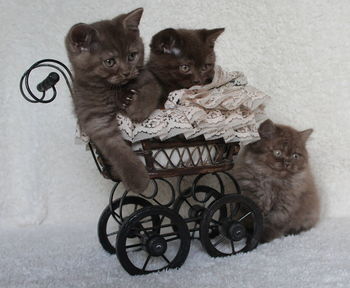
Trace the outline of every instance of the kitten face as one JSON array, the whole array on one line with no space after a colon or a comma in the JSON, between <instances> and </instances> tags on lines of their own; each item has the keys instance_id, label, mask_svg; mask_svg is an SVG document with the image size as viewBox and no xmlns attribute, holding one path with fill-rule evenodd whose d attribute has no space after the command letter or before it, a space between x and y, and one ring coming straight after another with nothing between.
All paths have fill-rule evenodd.
<instances>
[{"instance_id":1,"label":"kitten face","mask_svg":"<svg viewBox=\"0 0 350 288\"><path fill-rule=\"evenodd\" d=\"M308 162L308 154L305 145L308 138L312 132L312 129L310 129L300 132L290 127L281 125L276 125L270 120L266 120L259 128L259 134L261 138L257 143L260 151L258 159L272 169L278 172L283 176L300 172L305 168Z\"/></svg>"},{"instance_id":2,"label":"kitten face","mask_svg":"<svg viewBox=\"0 0 350 288\"><path fill-rule=\"evenodd\" d=\"M162 31L153 36L150 46L151 50L149 65L152 69L164 83L172 85L177 89L185 88L189 88L195 85L204 85L209 83L213 80L215 60L214 45L216 39L224 30L223 28L208 30L204 29L198 30L189 30L181 29L177 30L169 28Z\"/></svg>"},{"instance_id":3,"label":"kitten face","mask_svg":"<svg viewBox=\"0 0 350 288\"><path fill-rule=\"evenodd\" d=\"M69 57L75 71L76 77L85 79L91 81L98 81L108 85L122 85L135 78L139 75L139 70L143 67L144 55L144 48L142 40L139 35L138 25L142 15L143 9L139 8L127 14L121 15L111 20L102 21L91 24L77 24L72 27L66 38L66 44Z\"/></svg>"}]
</instances>

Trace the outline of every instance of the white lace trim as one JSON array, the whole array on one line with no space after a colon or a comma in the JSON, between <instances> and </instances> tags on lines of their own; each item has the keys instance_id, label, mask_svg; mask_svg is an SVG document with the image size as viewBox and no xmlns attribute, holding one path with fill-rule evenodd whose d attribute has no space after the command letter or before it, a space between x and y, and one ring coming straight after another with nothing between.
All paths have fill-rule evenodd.
<instances>
[{"instance_id":1,"label":"white lace trim","mask_svg":"<svg viewBox=\"0 0 350 288\"><path fill-rule=\"evenodd\" d=\"M202 135L208 140L222 138L227 142L239 142L245 144L258 139L257 124L266 118L264 111L264 103L271 97L251 86L247 85L247 80L243 73L239 72L226 72L220 66L216 66L214 79L210 84L203 86L195 86L188 89L184 89L171 92L168 97L164 110L155 110L148 119L141 123L132 123L130 119L122 115L117 115L117 122L124 138L134 143L139 141L156 137L163 140L182 134L188 139ZM88 142L88 137L82 133L77 129L76 137L84 142Z\"/></svg>"}]
</instances>

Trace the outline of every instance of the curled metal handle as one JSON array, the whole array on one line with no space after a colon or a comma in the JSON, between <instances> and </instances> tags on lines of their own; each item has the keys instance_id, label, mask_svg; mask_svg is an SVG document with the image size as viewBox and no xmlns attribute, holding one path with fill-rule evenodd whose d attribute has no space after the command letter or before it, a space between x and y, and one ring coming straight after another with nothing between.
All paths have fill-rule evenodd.
<instances>
[{"instance_id":1,"label":"curled metal handle","mask_svg":"<svg viewBox=\"0 0 350 288\"><path fill-rule=\"evenodd\" d=\"M37 90L40 92L44 92L55 86L57 82L58 82L60 78L58 74L55 72L51 72L44 80L37 85Z\"/></svg>"},{"instance_id":2,"label":"curled metal handle","mask_svg":"<svg viewBox=\"0 0 350 288\"><path fill-rule=\"evenodd\" d=\"M24 73L20 80L20 91L25 100L31 103L42 103L44 104L52 102L56 97L57 93L55 86L60 79L60 75L63 77L72 95L71 81L72 83L72 74L66 65L54 59L44 59L35 63L26 71ZM37 90L38 91L34 93L31 88L29 83L30 73L34 70L41 67L47 67L55 69L59 73L52 72L41 82L36 86ZM46 93L50 90L52 90L51 93ZM41 93L41 95L38 95L37 92Z\"/></svg>"}]
</instances>

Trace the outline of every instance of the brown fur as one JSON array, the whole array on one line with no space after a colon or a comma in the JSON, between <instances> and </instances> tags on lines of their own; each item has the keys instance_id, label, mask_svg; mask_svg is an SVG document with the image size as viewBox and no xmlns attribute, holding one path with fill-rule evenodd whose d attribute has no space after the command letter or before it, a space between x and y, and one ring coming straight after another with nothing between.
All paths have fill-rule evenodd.
<instances>
[{"instance_id":1,"label":"brown fur","mask_svg":"<svg viewBox=\"0 0 350 288\"><path fill-rule=\"evenodd\" d=\"M150 58L147 64L148 69L154 74L162 88L162 95L160 103L161 108L164 104L170 91L185 88L189 88L195 85L202 85L210 83L213 80L215 60L214 45L216 39L224 30L224 28L209 30L204 29L196 30L176 29L169 28L159 32L153 36L150 46L151 50Z\"/></svg>"},{"instance_id":2,"label":"brown fur","mask_svg":"<svg viewBox=\"0 0 350 288\"><path fill-rule=\"evenodd\" d=\"M66 38L66 44L68 55L72 65L74 74L73 89L73 103L80 127L91 139L111 166L111 173L113 178L122 180L127 189L140 193L147 187L149 180L148 174L142 162L133 152L130 146L123 140L116 121L116 113L123 113L136 121L143 121L156 108L159 101L160 88L151 73L143 69L144 55L144 48L142 40L139 35L138 25L144 9L140 8L126 14L121 15L111 20L106 20L90 24L76 24L70 30Z\"/></svg>"},{"instance_id":3,"label":"brown fur","mask_svg":"<svg viewBox=\"0 0 350 288\"><path fill-rule=\"evenodd\" d=\"M240 185L243 194L255 201L262 211L264 218L264 225L262 242L267 242L284 235L295 234L312 228L319 220L320 205L319 198L308 163L308 154L305 145L308 138L313 129L310 129L300 132L288 126L274 124L271 120L266 120L259 128L259 132L261 140L247 145L240 156L234 169L234 175Z\"/></svg>"}]
</instances>

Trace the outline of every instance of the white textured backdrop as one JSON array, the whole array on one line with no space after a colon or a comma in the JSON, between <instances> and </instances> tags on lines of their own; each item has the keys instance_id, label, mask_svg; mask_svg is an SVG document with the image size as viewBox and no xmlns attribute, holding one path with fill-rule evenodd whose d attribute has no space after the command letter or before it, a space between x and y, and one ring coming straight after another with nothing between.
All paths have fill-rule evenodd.
<instances>
[{"instance_id":1,"label":"white textured backdrop","mask_svg":"<svg viewBox=\"0 0 350 288\"><path fill-rule=\"evenodd\" d=\"M250 83L273 97L268 107L268 114L272 120L302 129L313 127L315 131L309 145L311 160L316 180L324 201L324 216L329 217L350 216L349 208L350 204L350 155L348 147L350 143L350 79L350 4L349 0L329 1L246 0L234 1L138 1L94 0L84 1L52 0L12 1L0 0L1 37L0 52L0 86L1 90L0 103L0 224L5 225L27 225L45 222L52 223L95 221L106 204L112 183L104 179L98 174L91 157L81 146L74 145L75 121L69 94L62 82L59 86L59 94L55 102L46 106L29 104L21 98L18 87L19 77L32 63L43 58L55 58L68 64L63 42L65 34L72 25L78 22L89 22L112 17L139 7L145 8L141 26L141 32L147 48L152 35L162 29L169 27L202 28L227 27L216 46L219 64L226 68L244 71ZM42 72L33 76L37 81L47 76Z\"/></svg>"}]
</instances>

